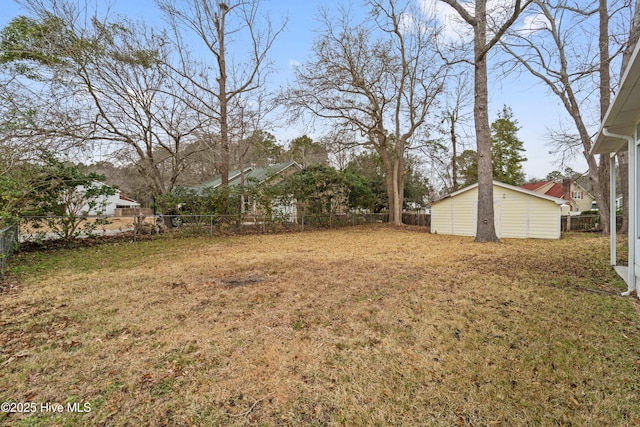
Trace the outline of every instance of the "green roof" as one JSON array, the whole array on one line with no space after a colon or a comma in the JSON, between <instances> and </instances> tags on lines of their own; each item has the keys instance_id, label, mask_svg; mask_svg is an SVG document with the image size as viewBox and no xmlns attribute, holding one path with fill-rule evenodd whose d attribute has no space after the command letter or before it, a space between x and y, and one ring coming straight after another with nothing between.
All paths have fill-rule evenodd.
<instances>
[{"instance_id":1,"label":"green roof","mask_svg":"<svg viewBox=\"0 0 640 427\"><path fill-rule=\"evenodd\" d=\"M302 168L294 161L283 163L278 163L264 168L248 167L244 169L244 180L245 184L260 184L266 181L270 178L293 166L300 170ZM192 188L199 192L205 189L214 189L218 187L222 184L222 179L221 174ZM229 171L229 186L237 186L241 185L242 175L240 170Z\"/></svg>"}]
</instances>

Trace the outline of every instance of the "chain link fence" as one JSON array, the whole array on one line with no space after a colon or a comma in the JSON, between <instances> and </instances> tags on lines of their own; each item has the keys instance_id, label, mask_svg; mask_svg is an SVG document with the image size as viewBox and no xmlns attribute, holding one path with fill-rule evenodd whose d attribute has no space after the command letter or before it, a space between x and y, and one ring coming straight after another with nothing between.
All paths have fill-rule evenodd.
<instances>
[{"instance_id":1,"label":"chain link fence","mask_svg":"<svg viewBox=\"0 0 640 427\"><path fill-rule=\"evenodd\" d=\"M0 279L4 278L4 274L7 261L11 253L17 248L19 241L19 224L15 223L4 228L0 230Z\"/></svg>"},{"instance_id":2,"label":"chain link fence","mask_svg":"<svg viewBox=\"0 0 640 427\"><path fill-rule=\"evenodd\" d=\"M340 213L328 215L298 215L294 220L278 218L254 216L240 216L194 215L170 215L156 218L156 227L141 229L141 234L154 234L154 231L162 230L178 234L208 234L212 237L216 235L249 234L257 234L301 231L317 229L337 228L388 222L388 214L363 214Z\"/></svg>"},{"instance_id":3,"label":"chain link fence","mask_svg":"<svg viewBox=\"0 0 640 427\"><path fill-rule=\"evenodd\" d=\"M20 222L20 229L19 242L41 242L49 240L84 238L92 236L108 236L121 234L132 230L140 216L121 217L89 216L32 216L28 217L21 217Z\"/></svg>"},{"instance_id":4,"label":"chain link fence","mask_svg":"<svg viewBox=\"0 0 640 427\"><path fill-rule=\"evenodd\" d=\"M211 237L217 235L256 234L301 231L317 229L337 228L388 222L388 213L373 214L365 213L337 213L320 215L299 214L292 218L288 216L284 218L246 215L239 216L201 215L146 215L107 217L80 217L75 219L77 224L70 233L66 222L61 230L60 225L65 218L61 217L22 217L20 228L20 241L40 243L49 240L64 238L71 240L78 238L120 236L124 236L136 241L142 239L156 238L164 234L170 234L178 236L197 235L207 235ZM405 214L402 219L406 224L426 226L430 224L428 215Z\"/></svg>"},{"instance_id":5,"label":"chain link fence","mask_svg":"<svg viewBox=\"0 0 640 427\"><path fill-rule=\"evenodd\" d=\"M295 217L280 218L253 216L227 216L205 215L169 215L156 218L156 230L162 229L180 234L208 234L212 237L216 235L274 233L338 228L387 223L389 218L388 213L337 213L333 214L299 214ZM430 226L430 215L420 214L405 214L403 216L403 222L409 225ZM150 231L142 228L142 233L147 235Z\"/></svg>"}]
</instances>

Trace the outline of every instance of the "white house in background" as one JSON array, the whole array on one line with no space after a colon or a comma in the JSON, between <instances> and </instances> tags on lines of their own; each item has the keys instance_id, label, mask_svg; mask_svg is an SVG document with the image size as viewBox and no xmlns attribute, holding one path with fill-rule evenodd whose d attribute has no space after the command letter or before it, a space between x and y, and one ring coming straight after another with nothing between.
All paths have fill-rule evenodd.
<instances>
[{"instance_id":1,"label":"white house in background","mask_svg":"<svg viewBox=\"0 0 640 427\"><path fill-rule=\"evenodd\" d=\"M561 207L565 202L564 200L538 193L518 187L494 181L493 185L494 201L494 216L496 233L499 238L526 238L559 239L561 232ZM475 236L477 225L478 184L474 184L431 203L431 233L470 236Z\"/></svg>"},{"instance_id":2,"label":"white house in background","mask_svg":"<svg viewBox=\"0 0 640 427\"><path fill-rule=\"evenodd\" d=\"M137 202L123 195L119 189L115 189L115 194L108 196L100 196L95 199L95 206L91 208L87 200L80 209L80 214L89 216L96 215L100 215L113 216L118 208L140 208L140 203ZM75 191L80 194L84 194L84 187L78 186ZM99 185L106 185L102 183L95 183Z\"/></svg>"},{"instance_id":3,"label":"white house in background","mask_svg":"<svg viewBox=\"0 0 640 427\"><path fill-rule=\"evenodd\" d=\"M617 94L610 106L602 122L592 150L592 154L610 154L611 173L610 178L611 233L610 252L610 263L627 283L627 291L622 294L628 295L637 290L637 278L640 271L640 237L639 233L640 211L638 207L638 200L640 188L639 174L640 148L640 59L639 54L640 44L637 44L624 74ZM628 150L629 160L628 187L629 191L628 204L629 223L628 228L628 266L617 266L616 255L616 237L615 216L616 196L615 163L615 154Z\"/></svg>"}]
</instances>

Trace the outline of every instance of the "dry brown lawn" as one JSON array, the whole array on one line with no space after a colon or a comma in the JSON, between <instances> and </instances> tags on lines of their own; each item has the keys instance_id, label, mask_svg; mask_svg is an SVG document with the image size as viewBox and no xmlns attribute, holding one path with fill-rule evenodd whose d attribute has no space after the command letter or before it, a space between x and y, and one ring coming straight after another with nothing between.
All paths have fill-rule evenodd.
<instances>
[{"instance_id":1,"label":"dry brown lawn","mask_svg":"<svg viewBox=\"0 0 640 427\"><path fill-rule=\"evenodd\" d=\"M24 253L13 259L8 281L0 298L0 402L37 402L34 414L0 413L1 425L24 426L355 425L485 426L496 425L640 425L640 337L636 299L617 297L622 285L608 266L608 240L599 236L570 234L559 241L506 240L498 244L476 244L467 238L427 234L415 228L367 227L291 234L158 240L43 253ZM88 403L90 413L48 413L39 406L44 403Z\"/></svg>"}]
</instances>

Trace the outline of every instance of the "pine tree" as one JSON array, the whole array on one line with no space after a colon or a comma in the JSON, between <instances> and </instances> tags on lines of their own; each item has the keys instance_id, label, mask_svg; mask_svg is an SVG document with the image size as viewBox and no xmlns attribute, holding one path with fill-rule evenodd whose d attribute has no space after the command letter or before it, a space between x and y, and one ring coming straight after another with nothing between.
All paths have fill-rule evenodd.
<instances>
[{"instance_id":1,"label":"pine tree","mask_svg":"<svg viewBox=\"0 0 640 427\"><path fill-rule=\"evenodd\" d=\"M478 182L478 169L477 154L475 150L467 149L462 152L456 159L459 179L462 180L462 187L466 187Z\"/></svg>"},{"instance_id":2,"label":"pine tree","mask_svg":"<svg viewBox=\"0 0 640 427\"><path fill-rule=\"evenodd\" d=\"M491 125L491 136L493 167L493 176L495 180L508 184L515 185L519 185L523 183L525 178L522 168L522 163L527 160L522 154L524 151L523 142L516 136L519 130L518 123L513 117L513 113L510 107L505 105L495 121Z\"/></svg>"}]
</instances>

